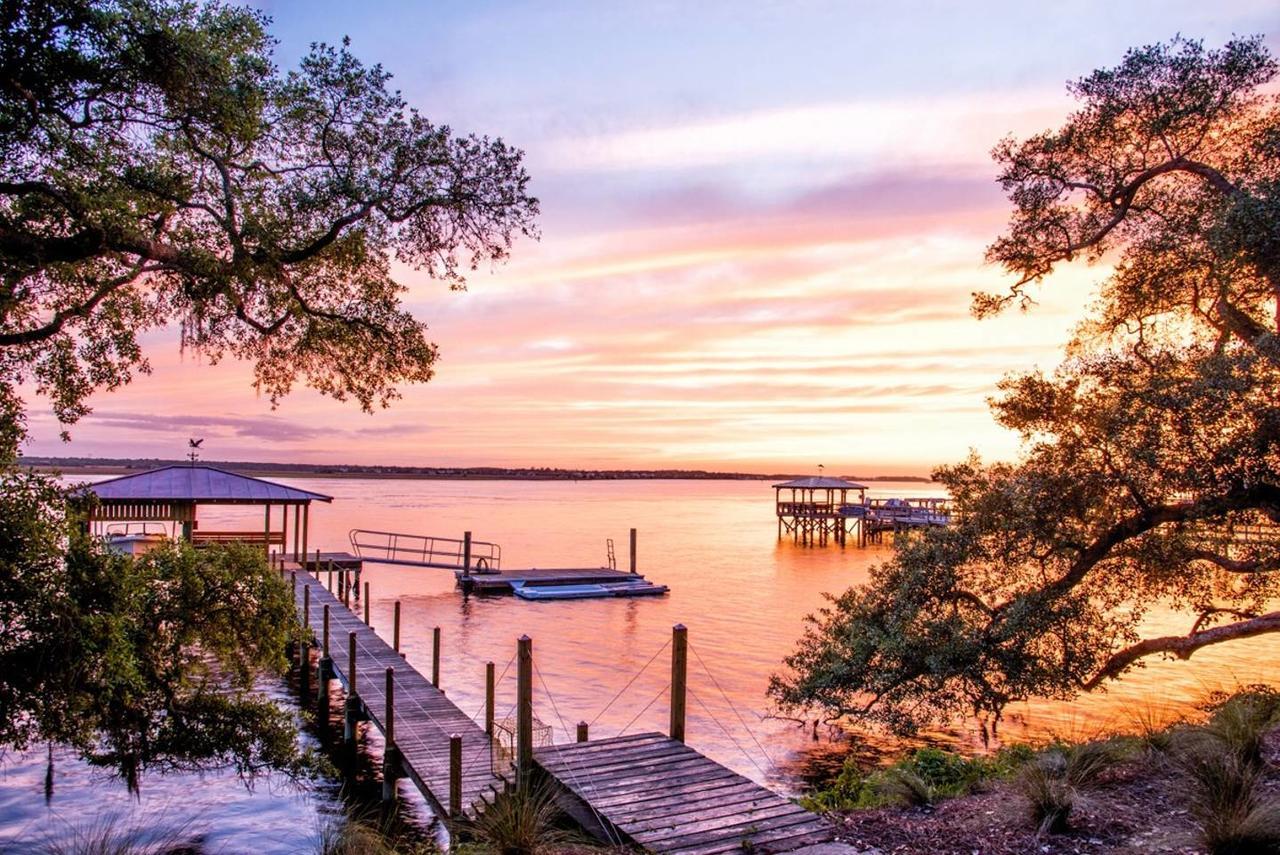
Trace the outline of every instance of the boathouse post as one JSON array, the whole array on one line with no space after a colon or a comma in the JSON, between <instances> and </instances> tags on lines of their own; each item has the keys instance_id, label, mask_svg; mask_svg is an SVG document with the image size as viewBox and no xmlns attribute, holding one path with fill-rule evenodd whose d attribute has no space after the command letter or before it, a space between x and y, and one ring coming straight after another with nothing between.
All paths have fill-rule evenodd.
<instances>
[{"instance_id":1,"label":"boathouse post","mask_svg":"<svg viewBox=\"0 0 1280 855\"><path fill-rule=\"evenodd\" d=\"M579 744L588 741L589 724L585 721L581 721L577 724L576 733L576 740Z\"/></svg>"},{"instance_id":2,"label":"boathouse post","mask_svg":"<svg viewBox=\"0 0 1280 855\"><path fill-rule=\"evenodd\" d=\"M400 600L396 600L394 604L393 617L393 650L398 653L400 649L401 604Z\"/></svg>"},{"instance_id":3,"label":"boathouse post","mask_svg":"<svg viewBox=\"0 0 1280 855\"><path fill-rule=\"evenodd\" d=\"M685 736L687 677L687 629L682 623L673 626L672 643L670 721L669 734L673 740L684 742Z\"/></svg>"},{"instance_id":4,"label":"boathouse post","mask_svg":"<svg viewBox=\"0 0 1280 855\"><path fill-rule=\"evenodd\" d=\"M364 600L363 604L364 614L364 621L372 630L372 625L370 621L370 609L369 582L364 582Z\"/></svg>"},{"instance_id":5,"label":"boathouse post","mask_svg":"<svg viewBox=\"0 0 1280 855\"><path fill-rule=\"evenodd\" d=\"M471 547L472 533L469 531L465 531L463 541L463 578L470 577L471 557Z\"/></svg>"},{"instance_id":6,"label":"boathouse post","mask_svg":"<svg viewBox=\"0 0 1280 855\"><path fill-rule=\"evenodd\" d=\"M356 739L357 729L361 708L361 703L358 692L357 675L357 643L355 630L348 633L348 688L344 719L344 740L349 745L353 745Z\"/></svg>"},{"instance_id":7,"label":"boathouse post","mask_svg":"<svg viewBox=\"0 0 1280 855\"><path fill-rule=\"evenodd\" d=\"M462 737L458 733L450 736L449 753L449 798L448 811L451 819L456 819L462 816Z\"/></svg>"},{"instance_id":8,"label":"boathouse post","mask_svg":"<svg viewBox=\"0 0 1280 855\"><path fill-rule=\"evenodd\" d=\"M440 684L440 666L441 644L441 628L438 626L433 629L432 667L432 675L431 682L433 687L439 688Z\"/></svg>"},{"instance_id":9,"label":"boathouse post","mask_svg":"<svg viewBox=\"0 0 1280 855\"><path fill-rule=\"evenodd\" d=\"M630 538L630 547L629 551L630 561L630 570L631 574L637 574L637 528L631 528L629 536Z\"/></svg>"},{"instance_id":10,"label":"boathouse post","mask_svg":"<svg viewBox=\"0 0 1280 855\"><path fill-rule=\"evenodd\" d=\"M383 803L393 803L397 796L396 782L399 769L399 752L395 741L394 678L394 667L386 667L385 672L385 693L386 705L384 723L384 733L385 743L383 761L383 776L382 797Z\"/></svg>"},{"instance_id":11,"label":"boathouse post","mask_svg":"<svg viewBox=\"0 0 1280 855\"><path fill-rule=\"evenodd\" d=\"M495 663L489 660L485 667L485 734L492 737L494 730L495 700Z\"/></svg>"},{"instance_id":12,"label":"boathouse post","mask_svg":"<svg viewBox=\"0 0 1280 855\"><path fill-rule=\"evenodd\" d=\"M525 792L529 786L533 759L533 718L532 685L533 674L532 641L529 636L523 635L518 639L517 662L517 713L516 754L516 789Z\"/></svg>"}]
</instances>

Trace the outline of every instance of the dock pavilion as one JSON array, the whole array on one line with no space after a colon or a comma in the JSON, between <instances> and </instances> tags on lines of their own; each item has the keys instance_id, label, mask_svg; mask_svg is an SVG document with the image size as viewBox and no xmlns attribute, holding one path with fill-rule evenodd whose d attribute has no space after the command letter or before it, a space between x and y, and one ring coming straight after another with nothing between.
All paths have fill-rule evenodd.
<instances>
[{"instance_id":1,"label":"dock pavilion","mask_svg":"<svg viewBox=\"0 0 1280 855\"><path fill-rule=\"evenodd\" d=\"M182 538L196 545L235 541L263 546L269 553L273 548L296 561L308 554L309 509L313 501L331 502L333 497L197 463L172 465L101 481L76 490L73 496L90 497L88 523L92 530L103 533L112 525L150 522L171 523L176 537L179 525ZM198 507L211 505L263 506L263 526L252 530L199 530ZM279 526L275 527L275 508L280 508ZM293 517L292 527L289 521L290 511Z\"/></svg>"},{"instance_id":2,"label":"dock pavilion","mask_svg":"<svg viewBox=\"0 0 1280 855\"><path fill-rule=\"evenodd\" d=\"M800 543L824 543L830 538L843 546L851 530L860 534L864 515L867 486L838 478L818 476L801 478L774 485L779 539L786 533L791 534Z\"/></svg>"}]
</instances>

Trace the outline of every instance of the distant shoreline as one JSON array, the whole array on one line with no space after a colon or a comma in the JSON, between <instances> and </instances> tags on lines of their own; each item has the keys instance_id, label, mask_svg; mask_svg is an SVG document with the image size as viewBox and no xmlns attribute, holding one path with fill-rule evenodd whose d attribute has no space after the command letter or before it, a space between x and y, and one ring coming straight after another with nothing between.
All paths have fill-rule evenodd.
<instances>
[{"instance_id":1,"label":"distant shoreline","mask_svg":"<svg viewBox=\"0 0 1280 855\"><path fill-rule=\"evenodd\" d=\"M691 470L597 470L535 467L517 468L493 467L422 467L273 463L268 462L203 460L199 463L249 475L268 477L309 477L351 479L581 481L590 480L728 480L780 481L807 476L794 473L761 474ZM129 459L25 456L18 461L21 466L41 471L56 471L69 475L123 475L170 465L184 465L187 460L157 459ZM861 476L863 475L837 476L859 482L904 482L931 483L928 477L897 475Z\"/></svg>"}]
</instances>

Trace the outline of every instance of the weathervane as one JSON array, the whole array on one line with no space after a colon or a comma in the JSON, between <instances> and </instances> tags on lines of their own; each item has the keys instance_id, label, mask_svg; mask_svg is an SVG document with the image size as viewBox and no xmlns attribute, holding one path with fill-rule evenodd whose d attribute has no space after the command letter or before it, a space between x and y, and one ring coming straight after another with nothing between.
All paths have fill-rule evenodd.
<instances>
[{"instance_id":1,"label":"weathervane","mask_svg":"<svg viewBox=\"0 0 1280 855\"><path fill-rule=\"evenodd\" d=\"M192 466L198 460L199 450L204 440L203 438L189 438L188 443L190 450L187 455Z\"/></svg>"}]
</instances>

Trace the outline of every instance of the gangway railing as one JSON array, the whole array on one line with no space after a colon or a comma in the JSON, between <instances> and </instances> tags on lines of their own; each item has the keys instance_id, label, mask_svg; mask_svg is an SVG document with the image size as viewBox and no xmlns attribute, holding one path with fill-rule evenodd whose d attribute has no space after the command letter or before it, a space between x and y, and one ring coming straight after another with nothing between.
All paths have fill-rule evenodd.
<instances>
[{"instance_id":1,"label":"gangway railing","mask_svg":"<svg viewBox=\"0 0 1280 855\"><path fill-rule=\"evenodd\" d=\"M349 540L355 555L367 562L464 570L465 540L406 533L359 529L349 531ZM477 574L500 572L501 547L494 543L470 540L470 570Z\"/></svg>"}]
</instances>

